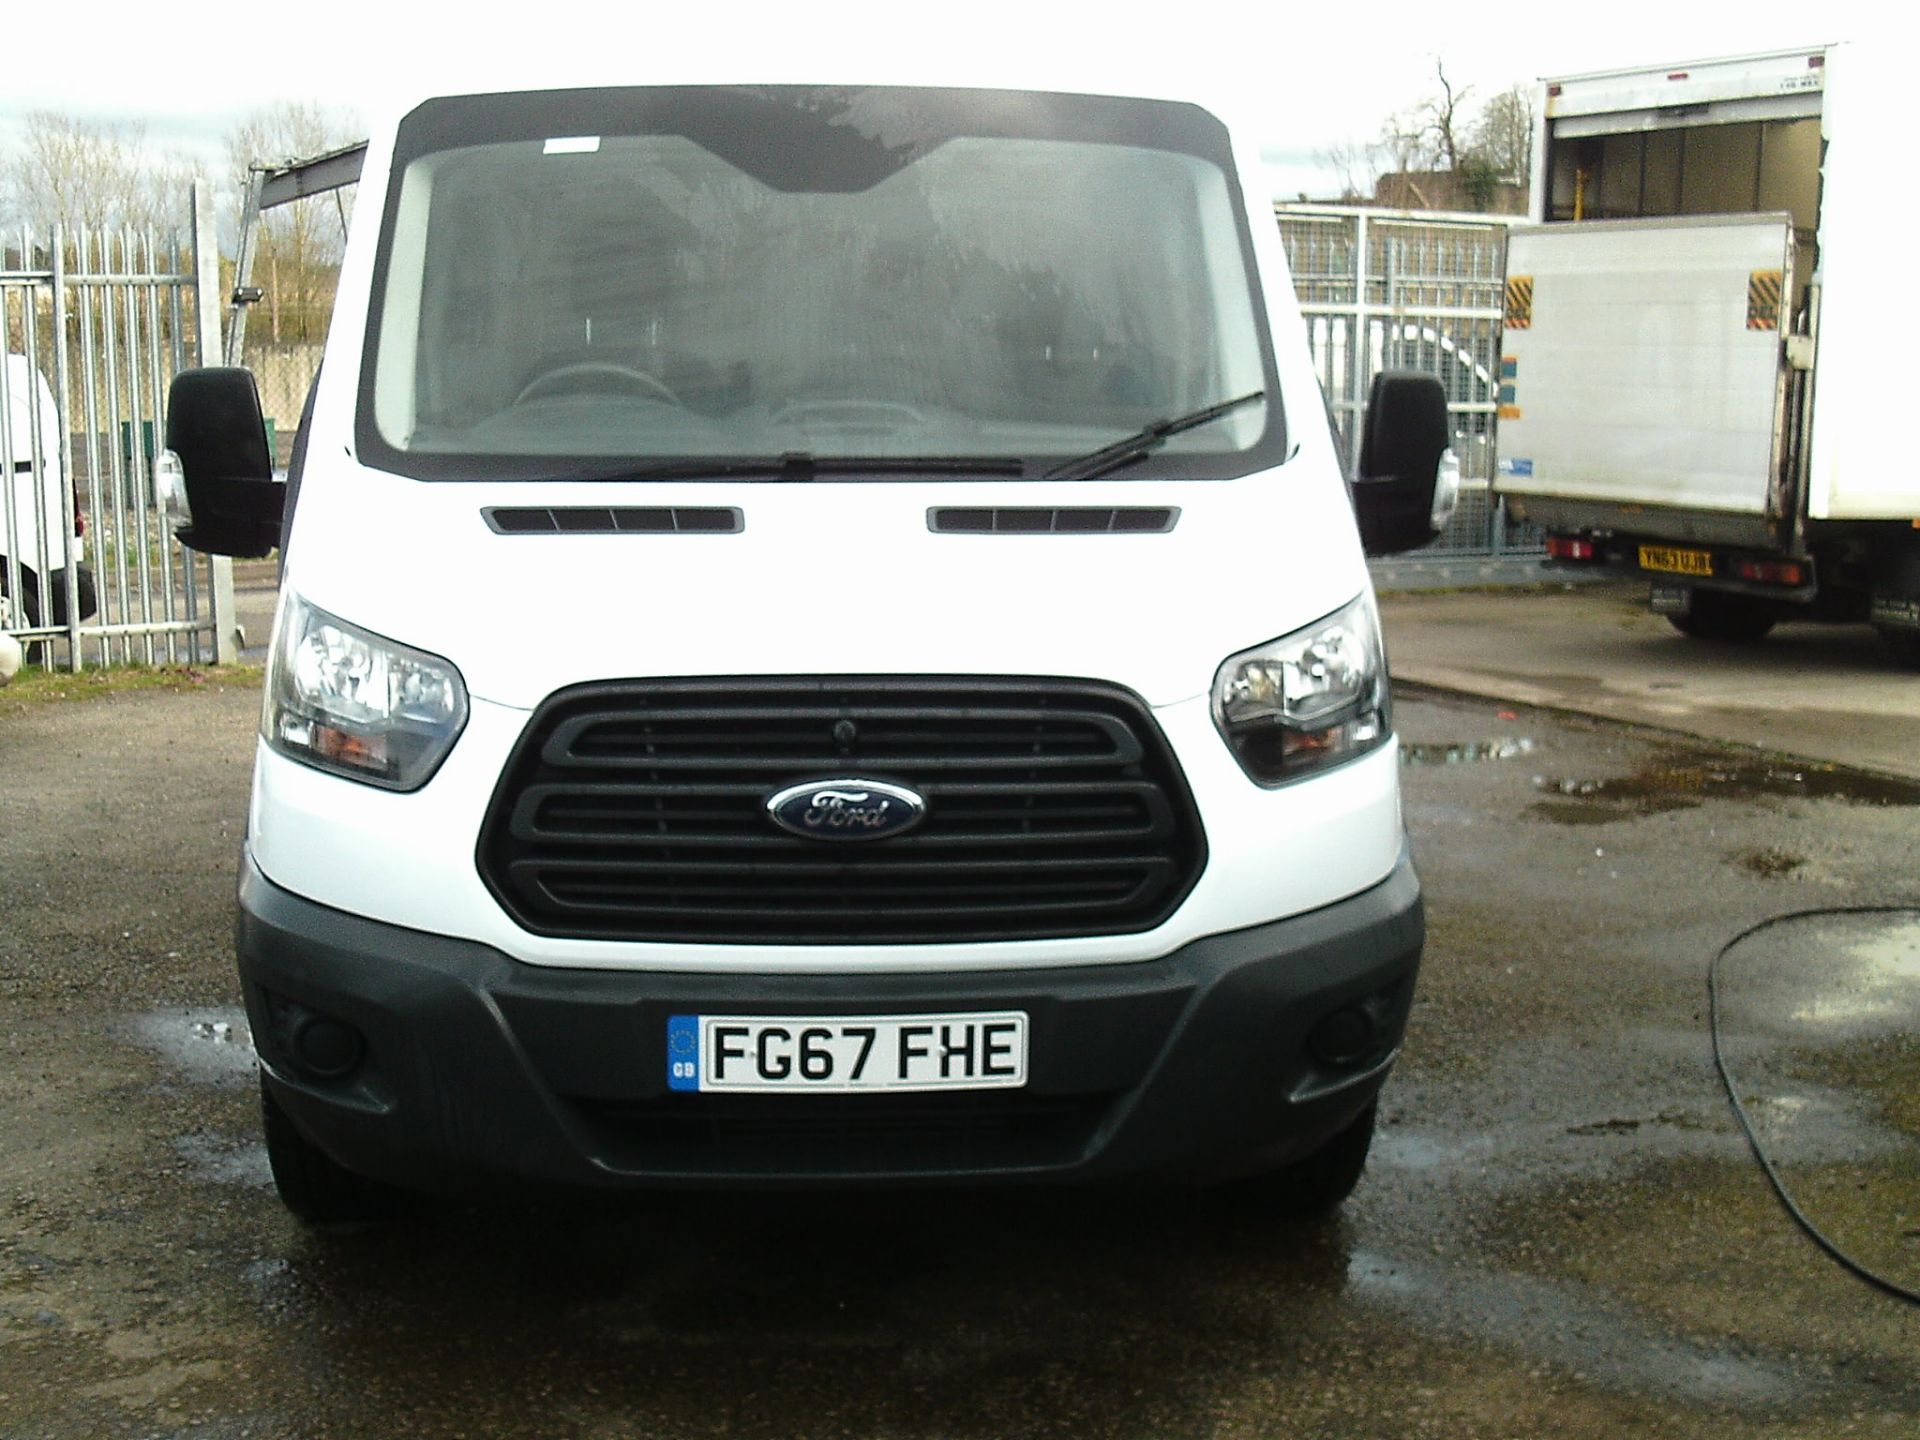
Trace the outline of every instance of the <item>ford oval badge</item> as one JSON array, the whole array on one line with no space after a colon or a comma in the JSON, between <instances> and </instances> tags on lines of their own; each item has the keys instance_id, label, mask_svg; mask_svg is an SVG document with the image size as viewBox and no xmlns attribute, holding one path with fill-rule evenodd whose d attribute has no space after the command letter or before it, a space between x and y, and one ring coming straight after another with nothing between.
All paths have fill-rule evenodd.
<instances>
[{"instance_id":1,"label":"ford oval badge","mask_svg":"<svg viewBox=\"0 0 1920 1440\"><path fill-rule=\"evenodd\" d=\"M767 799L767 811L776 826L803 837L837 841L875 840L901 834L922 822L928 810L925 798L905 787L862 778L815 779L783 790Z\"/></svg>"}]
</instances>

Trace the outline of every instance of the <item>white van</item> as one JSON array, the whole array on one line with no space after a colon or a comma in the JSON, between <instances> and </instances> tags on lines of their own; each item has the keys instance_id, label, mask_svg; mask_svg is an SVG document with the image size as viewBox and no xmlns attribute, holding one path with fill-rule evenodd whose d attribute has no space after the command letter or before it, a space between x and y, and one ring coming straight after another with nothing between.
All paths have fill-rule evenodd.
<instances>
[{"instance_id":1,"label":"white van","mask_svg":"<svg viewBox=\"0 0 1920 1440\"><path fill-rule=\"evenodd\" d=\"M189 371L173 388L167 437L191 543L230 554L285 550L240 888L239 967L262 1070L269 1151L284 1200L310 1221L365 1214L389 1187L472 1191L516 1180L598 1187L1269 1179L1277 1205L1324 1210L1355 1184L1408 1013L1424 928L1402 820L1385 658L1354 512L1379 551L1430 540L1447 414L1437 381L1390 375L1376 385L1360 483L1343 480L1249 137L1189 98L804 84L539 90L427 98L370 143L328 348L282 522L252 383L244 370Z\"/></svg>"},{"instance_id":2,"label":"white van","mask_svg":"<svg viewBox=\"0 0 1920 1440\"><path fill-rule=\"evenodd\" d=\"M0 492L0 618L0 629L25 630L66 626L71 614L87 619L97 612L94 577L84 562L85 515L70 505L61 464L61 419L53 392L45 377L25 354L7 353L0 357L0 464L7 478Z\"/></svg>"}]
</instances>

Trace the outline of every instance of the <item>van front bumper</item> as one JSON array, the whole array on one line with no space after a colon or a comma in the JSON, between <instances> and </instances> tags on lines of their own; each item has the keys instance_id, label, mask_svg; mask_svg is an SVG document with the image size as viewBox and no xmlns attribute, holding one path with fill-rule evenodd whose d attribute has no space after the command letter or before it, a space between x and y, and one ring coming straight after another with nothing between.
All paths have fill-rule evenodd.
<instances>
[{"instance_id":1,"label":"van front bumper","mask_svg":"<svg viewBox=\"0 0 1920 1440\"><path fill-rule=\"evenodd\" d=\"M1407 856L1372 890L1305 915L1202 939L1156 961L1013 971L862 974L704 974L567 970L521 964L493 948L358 918L291 895L243 859L236 947L246 1006L267 1084L300 1131L352 1172L445 1193L495 1191L512 1182L619 1187L1223 1179L1273 1168L1321 1146L1373 1101L1402 1042L1423 940L1420 888ZM678 1014L826 1015L1016 1011L1029 1015L1029 1078L1021 1089L908 1095L678 1094L667 1088L667 1017Z\"/></svg>"}]
</instances>

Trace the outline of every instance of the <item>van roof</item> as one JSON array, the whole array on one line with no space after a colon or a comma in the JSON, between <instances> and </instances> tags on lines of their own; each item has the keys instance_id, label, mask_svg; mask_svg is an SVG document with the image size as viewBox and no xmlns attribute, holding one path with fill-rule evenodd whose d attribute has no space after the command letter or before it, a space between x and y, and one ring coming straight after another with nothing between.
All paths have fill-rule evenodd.
<instances>
[{"instance_id":1,"label":"van roof","mask_svg":"<svg viewBox=\"0 0 1920 1440\"><path fill-rule=\"evenodd\" d=\"M426 75L402 89L389 90L379 113L389 127L421 103L442 96L642 86L771 85L875 86L980 88L1127 96L1198 104L1225 120L1246 113L1254 82L1238 83L1217 53L1185 63L1156 45L1148 55L1078 59L1023 43L1014 47L998 36L998 46L969 43L960 36L952 46L915 43L912 57L850 50L846 45L819 44L773 49L704 46L549 63L495 59Z\"/></svg>"}]
</instances>

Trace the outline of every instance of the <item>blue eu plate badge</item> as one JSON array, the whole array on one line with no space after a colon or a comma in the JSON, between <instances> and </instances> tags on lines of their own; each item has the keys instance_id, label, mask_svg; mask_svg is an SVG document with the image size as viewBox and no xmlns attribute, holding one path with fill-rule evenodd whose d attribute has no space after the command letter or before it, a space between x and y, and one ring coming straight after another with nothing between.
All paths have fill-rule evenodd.
<instances>
[{"instance_id":1,"label":"blue eu plate badge","mask_svg":"<svg viewBox=\"0 0 1920 1440\"><path fill-rule=\"evenodd\" d=\"M667 1031L667 1053L668 1085L671 1091L695 1091L699 1090L699 1018L692 1015L675 1015L669 1017Z\"/></svg>"}]
</instances>

